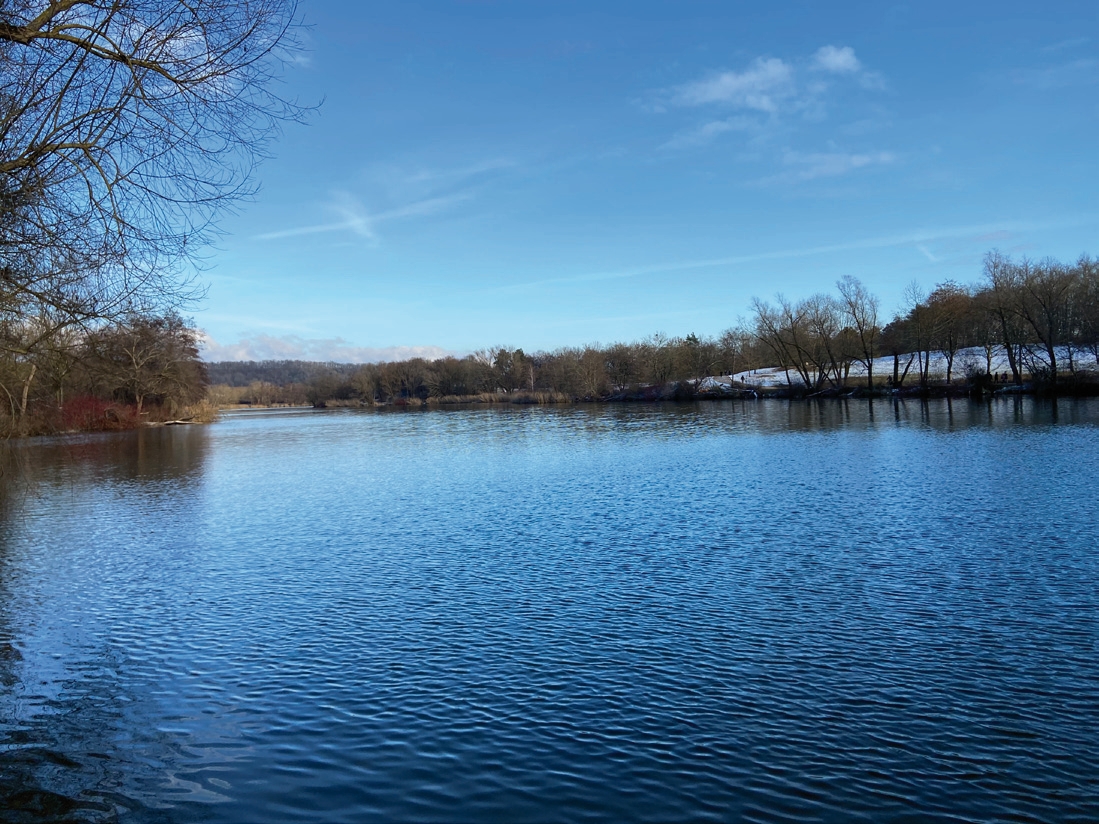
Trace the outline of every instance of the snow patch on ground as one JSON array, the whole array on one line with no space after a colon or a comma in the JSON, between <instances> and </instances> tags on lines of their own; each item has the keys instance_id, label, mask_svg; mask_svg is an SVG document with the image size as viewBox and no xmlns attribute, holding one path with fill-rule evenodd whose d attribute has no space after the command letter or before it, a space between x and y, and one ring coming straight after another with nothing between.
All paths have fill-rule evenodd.
<instances>
[{"instance_id":1,"label":"snow patch on ground","mask_svg":"<svg viewBox=\"0 0 1099 824\"><path fill-rule=\"evenodd\" d=\"M787 385L787 374L781 367L768 367L759 369L743 371L730 376L716 376L704 379L699 386L700 390L718 390L718 384L728 387L735 381L755 387L774 387ZM973 347L957 351L955 356L952 373L953 379L964 378L968 371L987 371L987 356L984 347ZM874 362L875 385L883 385L893 372L893 356L877 357ZM992 350L991 369L993 374L1006 373L1010 379L1010 367L1004 347L997 347ZM947 358L939 352L931 352L929 373L933 379L945 379L947 370ZM1094 371L1099 368L1094 353L1073 351L1072 356L1077 371L1088 370ZM1058 372L1068 372L1068 348L1063 348L1058 351ZM856 362L851 365L850 378L865 378L866 370L863 364ZM918 376L918 363L914 359L904 384L914 384ZM789 378L791 383L800 385L801 381L795 372L791 370ZM900 358L900 371L902 374L909 355ZM1041 363L1039 355L1035 352L1034 359Z\"/></svg>"}]
</instances>

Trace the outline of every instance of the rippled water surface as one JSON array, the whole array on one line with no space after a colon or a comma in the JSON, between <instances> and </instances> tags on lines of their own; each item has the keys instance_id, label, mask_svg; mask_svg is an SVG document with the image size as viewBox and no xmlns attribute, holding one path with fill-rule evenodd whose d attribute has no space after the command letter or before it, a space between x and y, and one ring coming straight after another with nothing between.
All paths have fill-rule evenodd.
<instances>
[{"instance_id":1,"label":"rippled water surface","mask_svg":"<svg viewBox=\"0 0 1099 824\"><path fill-rule=\"evenodd\" d=\"M0 820L217 822L402 820L1099 821L1099 404L997 401L991 405L932 403L771 403L426 412L293 412L233 415L218 424L13 444L0 525Z\"/></svg>"}]
</instances>

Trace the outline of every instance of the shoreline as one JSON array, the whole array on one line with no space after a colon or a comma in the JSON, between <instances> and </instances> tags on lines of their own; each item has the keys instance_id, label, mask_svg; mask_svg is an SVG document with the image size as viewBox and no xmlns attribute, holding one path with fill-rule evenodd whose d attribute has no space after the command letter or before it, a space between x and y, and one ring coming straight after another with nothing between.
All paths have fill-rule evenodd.
<instances>
[{"instance_id":1,"label":"shoreline","mask_svg":"<svg viewBox=\"0 0 1099 824\"><path fill-rule=\"evenodd\" d=\"M1081 382L1076 384L1049 387L1028 383L1020 385L1012 384L993 389L965 384L868 390L864 387L843 387L807 392L804 387L747 386L721 390L696 390L693 386L673 383L664 386L641 387L600 396L583 396L571 397L555 393L524 392L419 398L403 398L385 401L367 401L362 399L328 400L310 406L246 407L242 409L305 408L324 409L396 408L421 409L444 407L556 405L587 404L623 404L736 400L779 400L794 401L872 399L918 400L963 399L978 401L1024 397L1044 399L1098 397L1099 382Z\"/></svg>"}]
</instances>

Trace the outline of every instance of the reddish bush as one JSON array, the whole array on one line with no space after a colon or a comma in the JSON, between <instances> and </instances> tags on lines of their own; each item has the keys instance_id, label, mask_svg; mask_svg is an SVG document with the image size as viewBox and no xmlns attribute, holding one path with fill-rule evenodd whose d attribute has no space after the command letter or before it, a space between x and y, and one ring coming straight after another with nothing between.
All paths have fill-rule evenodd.
<instances>
[{"instance_id":1,"label":"reddish bush","mask_svg":"<svg viewBox=\"0 0 1099 824\"><path fill-rule=\"evenodd\" d=\"M135 407L110 402L91 396L78 396L63 403L61 415L63 427L67 430L92 431L111 431L135 428L141 423Z\"/></svg>"}]
</instances>

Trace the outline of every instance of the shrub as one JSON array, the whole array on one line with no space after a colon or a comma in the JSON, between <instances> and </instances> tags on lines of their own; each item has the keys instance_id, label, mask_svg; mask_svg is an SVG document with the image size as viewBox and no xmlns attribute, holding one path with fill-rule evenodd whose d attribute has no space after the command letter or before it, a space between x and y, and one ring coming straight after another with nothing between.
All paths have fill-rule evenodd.
<instances>
[{"instance_id":1,"label":"shrub","mask_svg":"<svg viewBox=\"0 0 1099 824\"><path fill-rule=\"evenodd\" d=\"M90 431L113 431L136 428L141 422L135 407L110 402L91 396L78 396L67 401L62 405L61 416L63 428L67 430Z\"/></svg>"}]
</instances>

